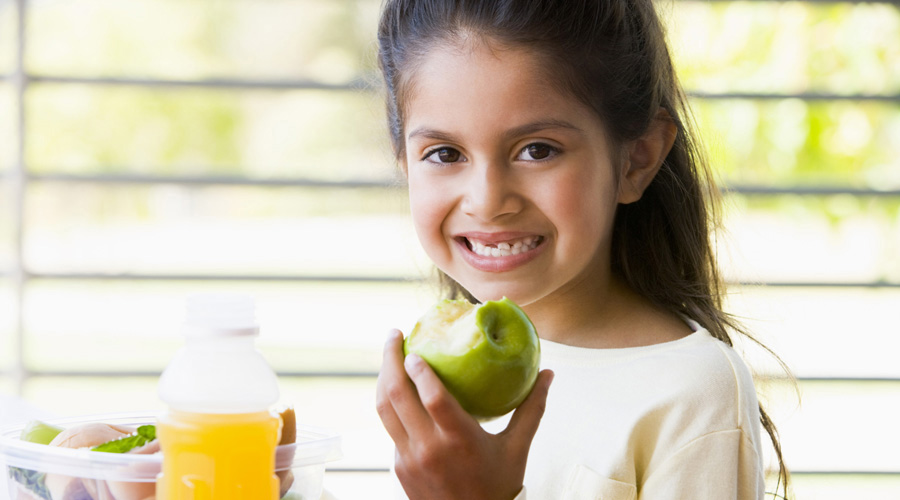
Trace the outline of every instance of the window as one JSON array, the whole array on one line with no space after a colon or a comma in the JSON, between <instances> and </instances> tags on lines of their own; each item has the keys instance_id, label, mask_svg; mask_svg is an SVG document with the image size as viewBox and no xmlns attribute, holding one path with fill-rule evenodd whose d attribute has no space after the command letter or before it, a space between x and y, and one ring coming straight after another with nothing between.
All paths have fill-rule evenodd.
<instances>
[{"instance_id":1,"label":"window","mask_svg":"<svg viewBox=\"0 0 900 500\"><path fill-rule=\"evenodd\" d=\"M295 404L300 420L342 432L345 459L332 464L325 484L347 499L360 490L388 498L391 444L374 411L374 388L385 332L394 326L407 330L435 296L427 281L431 271L408 222L405 194L391 160L374 66L374 36L379 0L301 0L208 2L80 0L72 2L0 0L0 392L16 394L60 416L162 408L155 395L156 377L180 343L179 324L183 297L198 290L235 290L256 295L263 329L259 346L281 375L283 400ZM799 407L781 373L752 346L746 346L752 367L775 378L761 382L779 428L798 498L887 497L900 489L900 458L882 443L900 442L894 419L900 388L895 312L900 296L900 17L896 3L696 1L662 2L681 78L689 92L713 162L725 185L727 235L722 245L733 310L796 371L803 400Z\"/></svg>"}]
</instances>

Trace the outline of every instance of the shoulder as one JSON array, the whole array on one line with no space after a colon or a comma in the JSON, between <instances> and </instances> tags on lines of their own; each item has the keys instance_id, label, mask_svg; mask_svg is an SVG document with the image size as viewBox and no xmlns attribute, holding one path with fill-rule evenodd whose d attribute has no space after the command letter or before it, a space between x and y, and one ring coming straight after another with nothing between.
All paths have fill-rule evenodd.
<instances>
[{"instance_id":1,"label":"shoulder","mask_svg":"<svg viewBox=\"0 0 900 500\"><path fill-rule=\"evenodd\" d=\"M654 412L656 416L652 425L657 426L658 432L654 445L674 450L706 436L726 431L739 431L748 438L754 448L759 446L759 404L751 372L740 356L731 346L713 337L704 329L696 327L696 332L662 350L653 360L644 360L659 366L657 385L654 389Z\"/></svg>"},{"instance_id":2,"label":"shoulder","mask_svg":"<svg viewBox=\"0 0 900 500\"><path fill-rule=\"evenodd\" d=\"M569 473L561 467L574 463L581 464L612 478L640 485L651 471L660 470L692 450L712 450L709 446L733 439L759 428L758 408L752 376L736 351L696 326L694 332L675 340L636 348L604 349L580 348L542 340L542 366L556 371L556 376L548 397L546 410L529 455L529 468L553 472L552 477ZM759 439L751 436L748 449L756 450ZM632 471L633 477L618 476L623 471ZM712 461L723 458L708 456Z\"/></svg>"},{"instance_id":3,"label":"shoulder","mask_svg":"<svg viewBox=\"0 0 900 500\"><path fill-rule=\"evenodd\" d=\"M639 439L650 459L646 465L647 476L667 487L671 486L664 478L683 477L679 472L694 463L722 478L728 488L733 482L743 491L754 491L748 497L756 497L761 487L761 435L759 405L751 372L738 353L731 346L711 336L706 330L698 328L690 337L692 341L672 351L668 366L672 378L667 395L657 401L664 409L651 433L645 433ZM699 496L705 498L725 498L719 493ZM732 481L726 480L729 475L739 474Z\"/></svg>"},{"instance_id":4,"label":"shoulder","mask_svg":"<svg viewBox=\"0 0 900 500\"><path fill-rule=\"evenodd\" d=\"M736 351L726 343L713 337L704 329L697 326L695 332L681 340L671 343L649 362L657 363L660 374L661 389L673 399L672 404L682 408L694 408L696 412L711 411L717 412L721 425L736 428L747 426L746 418L756 416L758 404L752 375L747 366Z\"/></svg>"},{"instance_id":5,"label":"shoulder","mask_svg":"<svg viewBox=\"0 0 900 500\"><path fill-rule=\"evenodd\" d=\"M601 399L597 404L633 405L637 414L649 413L653 418L684 419L688 422L701 422L705 428L730 429L754 425L758 420L758 406L753 379L747 366L732 348L693 323L694 332L680 339L642 347L615 349L590 349L578 348L542 341L542 355L544 367L556 370L559 379L551 393L552 399L568 379L573 385L571 395L581 405L585 404L585 394L592 394Z\"/></svg>"},{"instance_id":6,"label":"shoulder","mask_svg":"<svg viewBox=\"0 0 900 500\"><path fill-rule=\"evenodd\" d=\"M639 454L647 457L646 470L652 470L698 443L704 443L701 448L719 439L733 439L735 435L747 440L749 449L758 450L760 446L758 400L750 371L737 352L727 344L713 337L705 329L697 329L694 333L680 340L665 344L639 361L646 369L655 371L655 384L646 384L648 406L633 428L632 443Z\"/></svg>"}]
</instances>

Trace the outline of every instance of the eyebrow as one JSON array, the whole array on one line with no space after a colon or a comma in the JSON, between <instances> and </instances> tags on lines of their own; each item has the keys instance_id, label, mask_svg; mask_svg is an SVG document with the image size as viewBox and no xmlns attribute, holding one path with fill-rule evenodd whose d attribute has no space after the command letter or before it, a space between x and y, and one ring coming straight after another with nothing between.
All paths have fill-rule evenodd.
<instances>
[{"instance_id":1,"label":"eyebrow","mask_svg":"<svg viewBox=\"0 0 900 500\"><path fill-rule=\"evenodd\" d=\"M407 140L417 137L422 137L449 142L456 142L455 136L441 131L424 127L419 127L410 132L407 137Z\"/></svg>"},{"instance_id":2,"label":"eyebrow","mask_svg":"<svg viewBox=\"0 0 900 500\"><path fill-rule=\"evenodd\" d=\"M554 119L550 119L529 123L507 130L503 135L508 138L512 138L550 129L563 129L575 131L581 133L581 129L567 121ZM407 140L417 137L424 137L449 142L457 142L457 138L453 135L439 130L432 129L425 127L419 127L408 133Z\"/></svg>"},{"instance_id":3,"label":"eyebrow","mask_svg":"<svg viewBox=\"0 0 900 500\"><path fill-rule=\"evenodd\" d=\"M514 128L507 131L504 135L508 137L516 137L530 134L549 129L565 129L581 133L583 131L580 128L569 122L563 120L549 119L525 124Z\"/></svg>"}]
</instances>

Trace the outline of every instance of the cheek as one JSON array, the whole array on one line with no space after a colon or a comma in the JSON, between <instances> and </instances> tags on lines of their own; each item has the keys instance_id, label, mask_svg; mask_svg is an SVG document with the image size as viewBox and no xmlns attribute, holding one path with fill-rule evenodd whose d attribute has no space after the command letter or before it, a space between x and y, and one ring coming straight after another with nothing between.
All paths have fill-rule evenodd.
<instances>
[{"instance_id":1,"label":"cheek","mask_svg":"<svg viewBox=\"0 0 900 500\"><path fill-rule=\"evenodd\" d=\"M602 175L585 175L582 171L580 175L574 173L556 184L557 188L552 194L552 200L548 205L555 207L554 216L559 231L567 233L559 235L583 248L587 245L593 245L608 240L617 203L614 183L612 179Z\"/></svg>"},{"instance_id":2,"label":"cheek","mask_svg":"<svg viewBox=\"0 0 900 500\"><path fill-rule=\"evenodd\" d=\"M448 212L446 198L441 196L441 190L430 184L421 182L412 175L409 179L409 201L412 220L420 242L429 254L433 252L434 246L443 242L442 228Z\"/></svg>"}]
</instances>

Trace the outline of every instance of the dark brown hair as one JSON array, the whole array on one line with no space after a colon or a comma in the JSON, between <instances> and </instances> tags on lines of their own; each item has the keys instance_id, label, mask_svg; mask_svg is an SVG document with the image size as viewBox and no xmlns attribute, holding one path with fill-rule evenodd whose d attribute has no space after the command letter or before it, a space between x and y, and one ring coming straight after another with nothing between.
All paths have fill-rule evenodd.
<instances>
[{"instance_id":1,"label":"dark brown hair","mask_svg":"<svg viewBox=\"0 0 900 500\"><path fill-rule=\"evenodd\" d=\"M696 320L715 337L732 346L729 330L752 338L723 308L724 287L718 271L712 244L712 231L716 228L718 193L704 155L694 138L687 100L676 78L665 37L665 31L650 0L386 0L378 30L379 62L386 86L389 129L394 151L398 158L405 153L403 104L417 65L435 44L459 41L472 34L507 47L525 47L537 56L561 91L570 94L591 108L605 125L612 144L622 146L644 135L662 107L677 126L677 139L659 171L638 202L619 206L615 217L612 250L612 267L633 289L664 309ZM788 475L775 426L760 405L761 424L769 434L778 459L779 469L776 497L780 486L788 496ZM439 273L448 296L477 300L447 275Z\"/></svg>"}]
</instances>

